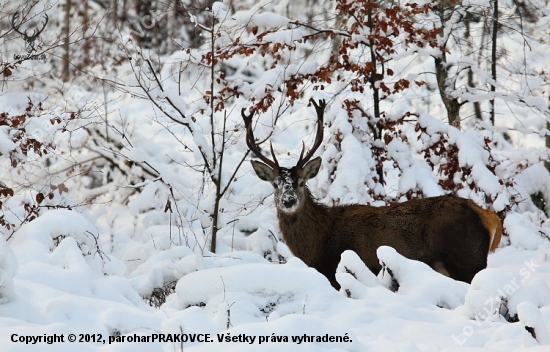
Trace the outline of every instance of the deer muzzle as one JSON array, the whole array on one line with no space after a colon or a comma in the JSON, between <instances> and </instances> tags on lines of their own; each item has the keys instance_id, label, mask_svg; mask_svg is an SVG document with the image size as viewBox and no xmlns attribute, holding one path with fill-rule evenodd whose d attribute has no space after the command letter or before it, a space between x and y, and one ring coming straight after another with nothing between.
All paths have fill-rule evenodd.
<instances>
[{"instance_id":1,"label":"deer muzzle","mask_svg":"<svg viewBox=\"0 0 550 352\"><path fill-rule=\"evenodd\" d=\"M283 197L282 204L287 208L292 208L296 203L296 198L292 196L285 196L287 197Z\"/></svg>"}]
</instances>

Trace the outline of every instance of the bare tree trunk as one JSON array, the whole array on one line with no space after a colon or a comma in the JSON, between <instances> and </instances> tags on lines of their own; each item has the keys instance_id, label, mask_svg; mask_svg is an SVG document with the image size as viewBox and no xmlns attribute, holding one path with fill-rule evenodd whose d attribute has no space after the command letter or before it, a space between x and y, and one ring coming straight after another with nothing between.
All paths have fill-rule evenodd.
<instances>
[{"instance_id":1,"label":"bare tree trunk","mask_svg":"<svg viewBox=\"0 0 550 352\"><path fill-rule=\"evenodd\" d=\"M546 152L549 153L550 153L550 134L548 134L545 136L546 148ZM547 170L550 172L550 154L545 161L544 164ZM550 130L550 120L547 120L546 127L549 132ZM550 94L548 95L549 103L549 109L550 107Z\"/></svg>"},{"instance_id":2,"label":"bare tree trunk","mask_svg":"<svg viewBox=\"0 0 550 352\"><path fill-rule=\"evenodd\" d=\"M546 142L547 153L549 150L550 152L550 136L548 133L545 138ZM550 160L548 157L545 161L545 166L550 173ZM550 132L550 121L547 121L546 127Z\"/></svg>"},{"instance_id":3,"label":"bare tree trunk","mask_svg":"<svg viewBox=\"0 0 550 352\"><path fill-rule=\"evenodd\" d=\"M88 4L87 0L81 0L81 7L83 20L82 24L83 40L83 50L84 56L82 64L84 68L88 68L90 61L90 41L87 37L87 32L89 28L88 11Z\"/></svg>"},{"instance_id":4,"label":"bare tree trunk","mask_svg":"<svg viewBox=\"0 0 550 352\"><path fill-rule=\"evenodd\" d=\"M464 35L467 40L467 45L469 53L473 54L472 41L470 29L471 18L471 14L467 13L464 19L464 23L466 30ZM467 72L467 83L470 88L475 88L475 85L473 71L470 66ZM474 112L476 119L482 120L481 105L479 101L473 102Z\"/></svg>"},{"instance_id":5,"label":"bare tree trunk","mask_svg":"<svg viewBox=\"0 0 550 352\"><path fill-rule=\"evenodd\" d=\"M475 119L482 120L481 104L477 101L476 101L474 102L473 103ZM473 72L471 68L469 68L467 73L468 85L470 87L475 88L475 84L473 78Z\"/></svg>"},{"instance_id":6,"label":"bare tree trunk","mask_svg":"<svg viewBox=\"0 0 550 352\"><path fill-rule=\"evenodd\" d=\"M216 245L218 228L219 208L221 197L221 183L223 155L225 136L225 117L224 120L224 124L222 134L222 147L220 150L220 164L218 168L219 171L217 175L214 173L216 169L216 151L215 136L216 132L214 111L215 107L214 100L215 78L215 41L216 37L214 19L212 18L210 31L211 39L211 52L212 58L210 75L211 75L210 103L211 113L210 117L211 129L211 141L213 154L212 163L212 172L211 176L216 188L216 194L213 214L212 217L212 230L211 252L216 253Z\"/></svg>"},{"instance_id":7,"label":"bare tree trunk","mask_svg":"<svg viewBox=\"0 0 550 352\"><path fill-rule=\"evenodd\" d=\"M70 48L69 44L70 34L70 20L71 0L66 0L64 6L65 17L64 18L63 38L64 38L63 48L64 50L62 66L62 79L64 82L68 82L70 77L69 65L70 59Z\"/></svg>"},{"instance_id":8,"label":"bare tree trunk","mask_svg":"<svg viewBox=\"0 0 550 352\"><path fill-rule=\"evenodd\" d=\"M377 64L374 39L372 37L369 41L370 54L371 58L370 58L373 65L373 70L370 75L369 79L373 93L373 98L374 112L375 118L380 118L380 94L379 89L377 85ZM374 153L376 157L377 161L376 171L378 176L378 181L382 186L384 183L384 179L383 166L380 160L381 156L381 151L379 148L375 147ZM379 123L377 123L376 126L371 126L371 129L374 133L374 139L381 139L381 137L383 126ZM368 11L368 25L372 32L374 25L372 19L372 6Z\"/></svg>"},{"instance_id":9,"label":"bare tree trunk","mask_svg":"<svg viewBox=\"0 0 550 352\"><path fill-rule=\"evenodd\" d=\"M111 16L111 20L114 26L116 26L118 22L118 16L117 9L118 1L116 0L111 0L111 12L112 10Z\"/></svg>"},{"instance_id":10,"label":"bare tree trunk","mask_svg":"<svg viewBox=\"0 0 550 352\"><path fill-rule=\"evenodd\" d=\"M493 15L492 38L491 67L491 71L492 77L495 83L491 85L491 91L493 94L496 90L495 86L497 77L496 75L497 55L497 45L498 23L498 0L493 0L494 5L493 10ZM491 106L491 111L490 120L492 125L495 126L495 98L493 97L490 102Z\"/></svg>"},{"instance_id":11,"label":"bare tree trunk","mask_svg":"<svg viewBox=\"0 0 550 352\"><path fill-rule=\"evenodd\" d=\"M456 97L451 96L450 91L451 91L448 66L446 58L446 39L445 42L440 48L440 56L436 57L434 55L434 61L436 73L436 77L439 93L447 112L447 117L450 125L460 128L460 114L459 114L461 105ZM448 10L452 12L455 2L453 2L442 0L438 9L438 17L440 18L442 27L440 32L440 36L444 35L444 29L451 17L446 15L446 11Z\"/></svg>"},{"instance_id":12,"label":"bare tree trunk","mask_svg":"<svg viewBox=\"0 0 550 352\"><path fill-rule=\"evenodd\" d=\"M176 11L177 1L173 0L168 3L167 8L168 13L167 34L168 32L167 47L168 53L171 53L177 50L175 40L177 33L177 13Z\"/></svg>"},{"instance_id":13,"label":"bare tree trunk","mask_svg":"<svg viewBox=\"0 0 550 352\"><path fill-rule=\"evenodd\" d=\"M439 93L447 111L447 116L450 124L460 129L460 115L459 113L461 104L459 102L457 98L451 96L447 90L448 84L448 73L445 50L443 47L441 50L441 58L434 58L436 71L436 77L438 85Z\"/></svg>"}]
</instances>

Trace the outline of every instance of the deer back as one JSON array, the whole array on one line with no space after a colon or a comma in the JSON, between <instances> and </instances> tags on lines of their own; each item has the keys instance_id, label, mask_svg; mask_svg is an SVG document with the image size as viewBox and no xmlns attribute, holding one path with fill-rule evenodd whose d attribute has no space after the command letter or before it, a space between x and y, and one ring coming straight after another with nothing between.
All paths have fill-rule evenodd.
<instances>
[{"instance_id":1,"label":"deer back","mask_svg":"<svg viewBox=\"0 0 550 352\"><path fill-rule=\"evenodd\" d=\"M488 253L498 245L502 232L502 228L499 218L492 212L481 208L472 201L451 195L437 197L418 199L383 207L374 207L362 205L351 205L331 208L331 217L333 221L330 227L326 251L333 251L339 255L323 254L328 258L336 257L332 263L326 265L336 269L340 253L349 248L358 253L372 272L378 273L381 267L375 251L381 246L391 246L405 257L423 262L440 272L460 281L470 282L475 274L486 267Z\"/></svg>"}]
</instances>

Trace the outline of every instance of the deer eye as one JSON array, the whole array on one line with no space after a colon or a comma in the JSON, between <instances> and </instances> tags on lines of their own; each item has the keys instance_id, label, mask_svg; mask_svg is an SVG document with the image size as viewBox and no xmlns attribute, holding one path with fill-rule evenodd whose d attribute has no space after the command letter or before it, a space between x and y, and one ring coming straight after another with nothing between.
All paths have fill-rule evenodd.
<instances>
[{"instance_id":1,"label":"deer eye","mask_svg":"<svg viewBox=\"0 0 550 352\"><path fill-rule=\"evenodd\" d=\"M303 180L299 182L298 186L300 187L304 187L304 181Z\"/></svg>"},{"instance_id":2,"label":"deer eye","mask_svg":"<svg viewBox=\"0 0 550 352\"><path fill-rule=\"evenodd\" d=\"M278 189L278 185L275 183L273 183L273 187L276 189Z\"/></svg>"}]
</instances>

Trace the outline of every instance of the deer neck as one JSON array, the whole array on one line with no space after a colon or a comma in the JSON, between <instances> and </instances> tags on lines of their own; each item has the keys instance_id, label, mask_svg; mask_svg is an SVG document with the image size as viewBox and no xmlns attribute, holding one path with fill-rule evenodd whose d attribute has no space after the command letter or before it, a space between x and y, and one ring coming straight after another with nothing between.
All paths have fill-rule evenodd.
<instances>
[{"instance_id":1,"label":"deer neck","mask_svg":"<svg viewBox=\"0 0 550 352\"><path fill-rule=\"evenodd\" d=\"M294 255L301 259L309 266L316 266L321 259L323 251L323 247L329 233L330 221L329 209L316 201L307 187L305 187L305 194L302 205L296 212L289 214L278 210L277 213L280 228L287 245Z\"/></svg>"}]
</instances>

